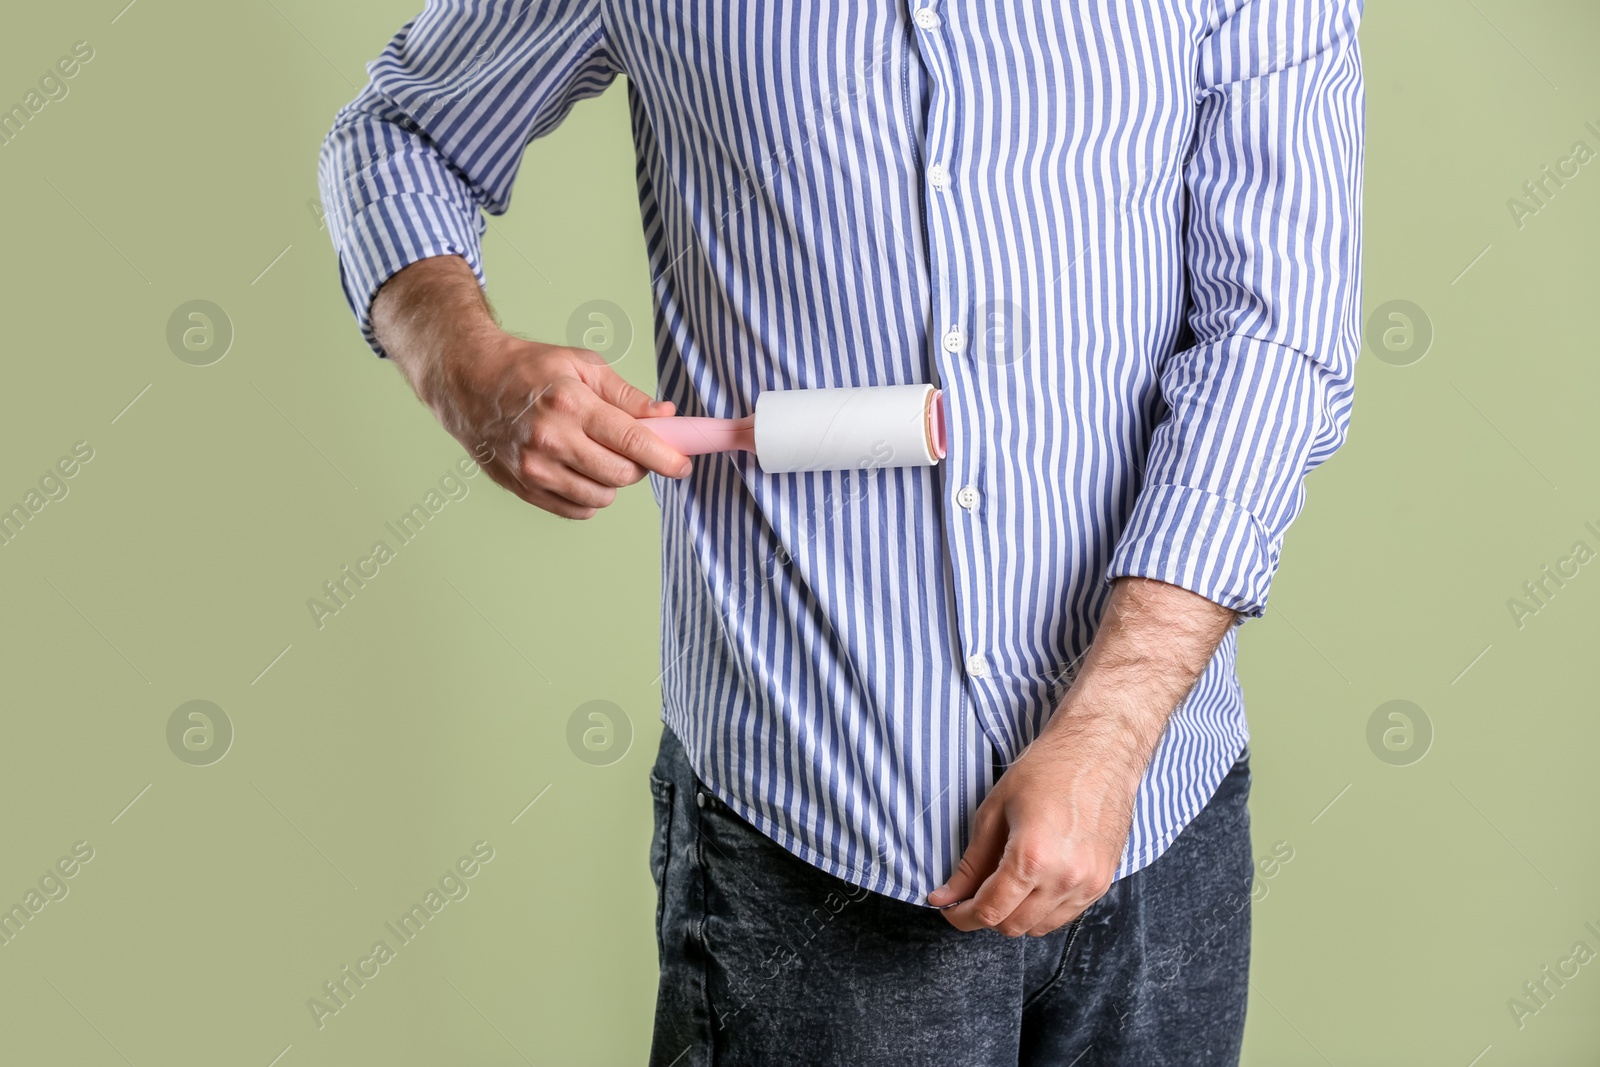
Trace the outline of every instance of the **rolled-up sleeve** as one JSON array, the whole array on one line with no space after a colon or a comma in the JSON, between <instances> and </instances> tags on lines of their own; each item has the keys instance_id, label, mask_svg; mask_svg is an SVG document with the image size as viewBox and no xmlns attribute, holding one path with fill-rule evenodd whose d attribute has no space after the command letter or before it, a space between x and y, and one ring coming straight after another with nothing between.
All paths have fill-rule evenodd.
<instances>
[{"instance_id":1,"label":"rolled-up sleeve","mask_svg":"<svg viewBox=\"0 0 1600 1067\"><path fill-rule=\"evenodd\" d=\"M1340 447L1347 434L1360 336L1360 250L1364 101L1357 32L1362 6L1358 0L1235 0L1222 4L1199 55L1195 139L1186 170L1190 345L1168 356L1159 375L1165 414L1153 434L1138 495L1114 550L1107 577L1142 576L1184 587L1250 618L1262 615L1285 535L1304 503L1304 477Z\"/></svg>"},{"instance_id":2,"label":"rolled-up sleeve","mask_svg":"<svg viewBox=\"0 0 1600 1067\"><path fill-rule=\"evenodd\" d=\"M319 156L319 188L346 298L368 343L379 356L386 356L371 327L370 306L379 288L396 272L416 260L447 254L463 256L483 285L481 239L487 224L482 212L498 215L508 210L512 187L526 144L554 129L577 101L603 92L618 72L608 52L599 0L432 0L421 14L395 35L378 59L368 65L369 83L336 117Z\"/></svg>"}]
</instances>

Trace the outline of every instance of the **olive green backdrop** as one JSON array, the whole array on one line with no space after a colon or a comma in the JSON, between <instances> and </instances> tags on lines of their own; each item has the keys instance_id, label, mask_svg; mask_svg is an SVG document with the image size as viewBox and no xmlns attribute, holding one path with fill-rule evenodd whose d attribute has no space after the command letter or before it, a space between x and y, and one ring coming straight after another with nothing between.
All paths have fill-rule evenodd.
<instances>
[{"instance_id":1,"label":"olive green backdrop","mask_svg":"<svg viewBox=\"0 0 1600 1067\"><path fill-rule=\"evenodd\" d=\"M60 57L93 51L0 153L0 301L7 368L0 400L0 507L22 504L28 520L0 550L0 908L23 907L0 942L0 1062L99 1065L640 1064L648 1045L655 974L645 775L658 734L658 525L649 488L638 484L592 522L561 522L453 469L463 454L354 332L316 205L315 155L334 113L417 2L98 0L7 6L0 38L0 104L23 103ZM1293 854L1258 879L1247 1065L1592 1065L1600 1038L1600 892L1596 621L1600 595L1596 331L1600 225L1600 13L1591 3L1374 2L1364 28L1369 120L1365 296L1370 325L1349 446L1310 480L1309 506L1292 533L1267 617L1245 627L1241 660L1254 734L1256 854ZM529 150L510 216L493 221L486 246L492 294L509 329L558 341L588 301L611 301L638 336L617 367L651 388L648 288L621 84ZM306 604L381 539L395 554L319 629ZM320 1023L308 1002L347 966L377 970ZM433 889L445 903L409 944L386 928ZM406 544L385 527L433 491L437 514ZM610 735L583 710L576 742L568 723L588 701L609 701ZM381 939L394 958L361 965Z\"/></svg>"}]
</instances>

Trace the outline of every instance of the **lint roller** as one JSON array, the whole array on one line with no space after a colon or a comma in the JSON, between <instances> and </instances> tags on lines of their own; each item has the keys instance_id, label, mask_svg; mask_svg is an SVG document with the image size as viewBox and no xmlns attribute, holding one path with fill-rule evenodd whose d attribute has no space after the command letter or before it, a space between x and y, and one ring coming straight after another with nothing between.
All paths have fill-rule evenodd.
<instances>
[{"instance_id":1,"label":"lint roller","mask_svg":"<svg viewBox=\"0 0 1600 1067\"><path fill-rule=\"evenodd\" d=\"M640 419L641 423L682 454L694 455L737 450L753 451L762 470L768 474L887 467L933 466L946 455L945 424L941 391L930 384L905 385L818 389L770 389L759 394L753 415L738 419L679 416Z\"/></svg>"}]
</instances>

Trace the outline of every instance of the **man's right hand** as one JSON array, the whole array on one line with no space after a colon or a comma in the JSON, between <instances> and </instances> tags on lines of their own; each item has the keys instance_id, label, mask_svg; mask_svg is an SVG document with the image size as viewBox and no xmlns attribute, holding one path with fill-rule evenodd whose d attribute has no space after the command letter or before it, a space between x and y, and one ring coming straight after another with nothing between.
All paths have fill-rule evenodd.
<instances>
[{"instance_id":1,"label":"man's right hand","mask_svg":"<svg viewBox=\"0 0 1600 1067\"><path fill-rule=\"evenodd\" d=\"M672 403L656 401L621 378L596 352L528 341L506 333L496 324L470 267L457 255L420 260L399 271L380 290L372 306L373 329L389 357L400 367L421 400L496 482L536 507L571 519L587 519L614 500L618 488L641 481L649 471L677 479L691 472L690 461L638 423L637 418L673 415Z\"/></svg>"}]
</instances>

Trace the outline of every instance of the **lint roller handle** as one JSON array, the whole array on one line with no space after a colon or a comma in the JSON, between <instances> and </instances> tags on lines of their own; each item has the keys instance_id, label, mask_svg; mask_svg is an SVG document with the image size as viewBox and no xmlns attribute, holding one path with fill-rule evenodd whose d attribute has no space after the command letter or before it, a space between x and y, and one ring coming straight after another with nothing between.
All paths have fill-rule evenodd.
<instances>
[{"instance_id":1,"label":"lint roller handle","mask_svg":"<svg viewBox=\"0 0 1600 1067\"><path fill-rule=\"evenodd\" d=\"M941 392L930 384L826 389L767 390L758 397L754 414L738 420L674 416L638 420L668 444L687 456L737 450L754 451L763 472L772 473L934 465L946 454L946 431Z\"/></svg>"},{"instance_id":2,"label":"lint roller handle","mask_svg":"<svg viewBox=\"0 0 1600 1067\"><path fill-rule=\"evenodd\" d=\"M685 416L666 416L638 420L671 447L687 456L738 450L755 451L754 416L737 419Z\"/></svg>"}]
</instances>

